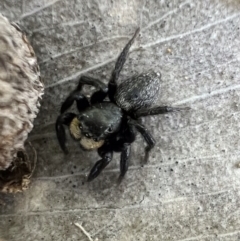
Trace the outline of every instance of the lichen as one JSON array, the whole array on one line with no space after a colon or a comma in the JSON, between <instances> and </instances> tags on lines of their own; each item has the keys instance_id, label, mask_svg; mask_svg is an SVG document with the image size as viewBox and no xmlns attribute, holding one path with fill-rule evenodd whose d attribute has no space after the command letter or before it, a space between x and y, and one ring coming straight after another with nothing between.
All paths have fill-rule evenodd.
<instances>
[{"instance_id":1,"label":"lichen","mask_svg":"<svg viewBox=\"0 0 240 241\"><path fill-rule=\"evenodd\" d=\"M40 105L40 101L42 97L44 88L42 80L41 80L39 67L37 63L37 59L33 49L29 43L26 37L17 24L13 23L12 24L4 17L0 13L0 95L0 170L4 170L12 167L13 163L15 163L18 157L18 153L24 151L24 145L29 133L33 127L33 122L39 110Z\"/></svg>"}]
</instances>

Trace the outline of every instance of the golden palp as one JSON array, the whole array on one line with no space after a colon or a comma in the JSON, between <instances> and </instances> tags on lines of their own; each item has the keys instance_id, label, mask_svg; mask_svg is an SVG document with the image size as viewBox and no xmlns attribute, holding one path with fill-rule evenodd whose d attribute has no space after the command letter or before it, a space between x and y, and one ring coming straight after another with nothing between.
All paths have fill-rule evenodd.
<instances>
[{"instance_id":1,"label":"golden palp","mask_svg":"<svg viewBox=\"0 0 240 241\"><path fill-rule=\"evenodd\" d=\"M82 137L81 141L80 139L80 144L84 149L88 150L92 150L100 148L104 143L104 140L101 140L96 142L92 139L84 137Z\"/></svg>"},{"instance_id":2,"label":"golden palp","mask_svg":"<svg viewBox=\"0 0 240 241\"><path fill-rule=\"evenodd\" d=\"M75 119L74 117L72 121L71 121L69 129L71 134L73 138L77 140L81 139L82 135L81 137L81 129L80 131L79 124L80 124L79 120L75 117Z\"/></svg>"}]
</instances>

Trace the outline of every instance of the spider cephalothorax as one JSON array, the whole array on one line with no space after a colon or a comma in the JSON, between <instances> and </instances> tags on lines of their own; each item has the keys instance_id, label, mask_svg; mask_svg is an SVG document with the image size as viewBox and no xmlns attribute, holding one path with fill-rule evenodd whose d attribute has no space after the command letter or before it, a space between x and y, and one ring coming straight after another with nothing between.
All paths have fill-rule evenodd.
<instances>
[{"instance_id":1,"label":"spider cephalothorax","mask_svg":"<svg viewBox=\"0 0 240 241\"><path fill-rule=\"evenodd\" d=\"M59 143L63 151L67 154L65 131L63 125L68 125L72 138L79 141L81 147L86 150L98 149L98 152L102 159L96 162L87 178L90 181L97 177L108 164L112 160L113 152L121 152L120 169L120 177L124 176L128 168L128 164L130 152L130 145L134 142L136 134L136 130L141 133L147 144L146 151L146 157L150 150L154 147L155 141L144 125L141 124L139 118L144 116L162 114L170 112L182 110L188 108L176 108L165 106L152 107L157 99L160 87L161 74L151 70L146 73L140 74L127 79L117 86L117 82L119 75L125 62L130 48L139 32L138 28L134 35L124 48L117 60L108 85L103 84L100 80L84 76L80 77L79 83L77 87L66 99L63 103L61 109L61 113L56 122L56 130ZM81 92L82 88L85 84L95 86L97 90L88 100ZM75 100L80 114L68 113L64 112L72 105Z\"/></svg>"}]
</instances>

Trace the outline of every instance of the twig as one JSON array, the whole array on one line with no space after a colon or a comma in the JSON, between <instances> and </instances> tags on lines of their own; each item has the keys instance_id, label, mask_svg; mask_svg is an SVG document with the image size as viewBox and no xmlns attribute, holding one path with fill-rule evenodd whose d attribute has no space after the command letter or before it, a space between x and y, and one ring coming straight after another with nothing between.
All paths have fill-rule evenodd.
<instances>
[{"instance_id":1,"label":"twig","mask_svg":"<svg viewBox=\"0 0 240 241\"><path fill-rule=\"evenodd\" d=\"M87 238L88 236L89 241L94 241L91 237L89 233L84 229L82 225L78 223L74 223L75 225L76 226L82 230L82 231L86 236Z\"/></svg>"},{"instance_id":2,"label":"twig","mask_svg":"<svg viewBox=\"0 0 240 241\"><path fill-rule=\"evenodd\" d=\"M35 170L37 161L37 153L35 148L33 147L31 142L29 140L28 142L29 146L31 147L33 152L34 152L34 155L33 166L31 166L30 171L31 169L31 173L30 173L28 178L30 179L32 176Z\"/></svg>"}]
</instances>

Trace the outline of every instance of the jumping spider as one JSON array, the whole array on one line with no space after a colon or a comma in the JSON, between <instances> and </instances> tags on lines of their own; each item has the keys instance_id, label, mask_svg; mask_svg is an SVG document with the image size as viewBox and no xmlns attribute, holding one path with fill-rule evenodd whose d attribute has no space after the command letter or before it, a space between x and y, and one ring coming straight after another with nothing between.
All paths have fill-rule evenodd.
<instances>
[{"instance_id":1,"label":"jumping spider","mask_svg":"<svg viewBox=\"0 0 240 241\"><path fill-rule=\"evenodd\" d=\"M97 149L101 159L93 166L88 177L88 182L97 177L101 172L110 162L113 156L113 152L121 152L120 169L120 177L122 178L128 169L128 165L131 145L135 140L136 134L136 130L141 133L147 144L146 151L146 157L150 150L154 147L155 141L144 125L142 125L139 118L145 116L162 114L181 110L187 108L176 108L164 106L151 107L157 99L160 87L161 74L151 70L146 73L137 75L127 79L117 86L117 80L125 62L130 48L139 33L140 29L138 28L134 35L124 48L117 60L108 85L106 85L99 80L81 75L77 88L66 98L61 107L61 113L56 122L56 130L57 136L61 149L66 153L68 153L65 143L66 142L65 131L63 125L68 125L72 138L80 142L81 147L86 150L90 150ZM94 86L97 90L89 99L81 93L83 85L87 85ZM80 114L68 113L64 112L71 107L75 100ZM105 100L108 96L109 101Z\"/></svg>"}]
</instances>

